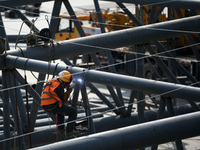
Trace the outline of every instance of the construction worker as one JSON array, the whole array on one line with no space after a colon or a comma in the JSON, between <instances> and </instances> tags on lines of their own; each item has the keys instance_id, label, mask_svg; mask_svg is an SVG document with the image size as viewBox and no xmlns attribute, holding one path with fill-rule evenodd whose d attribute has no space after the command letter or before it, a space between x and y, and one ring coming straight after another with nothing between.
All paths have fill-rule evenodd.
<instances>
[{"instance_id":1,"label":"construction worker","mask_svg":"<svg viewBox=\"0 0 200 150\"><path fill-rule=\"evenodd\" d=\"M67 101L72 90L70 87L70 83L72 82L73 78L73 77L70 72L69 72L65 70L63 71L62 71L58 74L59 78L48 80L44 87L43 93L42 94L41 105L42 107L48 114L52 119L53 121L57 123L59 133L65 133L64 117L67 116L68 116L68 121L66 129L66 133L70 135L73 135L78 133L78 131L74 130L75 122L75 121L77 117L77 109L73 107L68 106L64 104ZM66 88L66 92L64 92L65 90Z\"/></svg>"}]
</instances>

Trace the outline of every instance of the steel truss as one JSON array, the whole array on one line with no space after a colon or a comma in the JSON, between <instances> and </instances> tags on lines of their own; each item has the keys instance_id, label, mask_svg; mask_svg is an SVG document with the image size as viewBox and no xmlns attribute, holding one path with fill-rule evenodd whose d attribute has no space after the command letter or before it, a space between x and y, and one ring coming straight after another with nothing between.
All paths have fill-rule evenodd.
<instances>
[{"instance_id":1,"label":"steel truss","mask_svg":"<svg viewBox=\"0 0 200 150\"><path fill-rule=\"evenodd\" d=\"M25 133L30 133L35 131L38 127L43 127L43 123L39 124L35 122L39 119L47 117L44 112L40 108L40 97L46 75L56 75L62 70L66 69L73 73L75 78L80 77L86 81L83 86L77 85L74 90L74 94L72 100L72 105L76 108L80 90L83 101L84 111L88 119L90 133L97 133L99 129L93 120L93 108L91 108L86 88L90 88L102 101L107 106L106 108L113 111L117 117L129 118L133 112L133 105L134 99L137 99L138 121L139 126L131 126L120 129L120 135L117 131L111 131L95 134L90 137L91 141L80 141L85 144L94 146L96 142L92 138L106 137L109 141L113 140L113 133L119 136L117 140L121 139L122 134L126 136L130 135L125 143L117 143L124 145L126 149L131 148L143 148L146 146L152 146L152 149L157 149L158 144L171 141L176 141L177 149L183 149L181 139L199 135L199 125L198 112L179 117L175 117L163 120L158 120L164 117L165 106L171 117L176 115L174 106L173 99L178 98L185 99L190 104L192 111L198 111L199 107L196 103L200 101L199 76L199 71L195 77L189 72L175 59L170 62L172 67L168 67L157 53L157 49L165 53L169 57L177 58L159 41L167 39L172 39L178 36L186 35L190 44L196 44L191 34L199 32L200 19L199 15L183 18L180 8L192 8L191 11L196 12L199 8L200 3L197 1L183 1L179 0L167 3L161 0L143 1L139 1L135 0L131 1L125 1L115 0L116 4L130 17L137 27L106 33L104 25L100 24L102 34L88 37L87 38L78 20L74 22L82 38L60 42L54 44L54 60L60 59L68 65L62 65L58 63L48 63L53 59L45 56L52 56L51 46L33 46L18 50L10 50L7 36L3 25L2 16L0 19L0 32L2 37L7 39L7 46L5 46L5 51L1 51L0 60L0 68L2 71L2 80L1 78L2 89L0 95L2 99L1 108L1 113L2 117L0 121L3 127L3 134L0 138L4 145L0 148L7 150L13 149L13 141L6 140L13 137L11 130L15 128L17 135L22 137L17 138L17 146L21 149L25 149L43 144L48 144L56 141L52 138L41 138L42 141L33 143L39 137L29 135L28 142L26 137L22 136ZM130 76L119 74L113 65L114 61L110 50L117 48L129 46L137 51L137 74L134 76ZM74 66L68 59L80 55L90 54L96 66L100 67L101 63L94 53L106 50L111 72L106 72L101 69L97 71ZM149 14L148 25L144 25L140 20L125 7L122 2L144 5L151 3L156 3L156 5L152 5ZM151 123L139 124L147 121L146 114L151 114L151 111L145 111L145 94L148 94L153 101L152 93L161 96L156 119L157 121ZM144 55L147 50L156 63L151 66L158 66L151 70L161 78L157 68L159 67L166 78L165 81L161 81L149 79L145 79L143 68L144 68ZM75 13L68 0L59 1L55 0L52 12L52 18L50 24L50 30L53 36L56 32L55 27L58 23L58 19L54 19L59 16L62 2L71 16L72 19L77 20ZM176 11L180 19L157 23L155 23L165 6ZM148 140L144 143L144 137L135 133L146 133L149 139L153 133L149 132L155 130L164 131L165 125L169 130L166 135L176 132L176 138L170 137L164 140L159 140L162 135L159 131L155 140ZM38 81L35 87L27 83L27 79L20 74L16 69L39 72ZM47 0L14 1L0 0L0 6L12 7L42 2L46 2ZM177 68L192 82L192 86L183 85L176 75ZM93 83L97 83L105 85L113 100L112 103ZM131 94L127 104L121 93L121 88L131 89ZM31 28L31 23L19 10L14 10L23 21L26 20L27 25ZM58 146L55 144L54 149L60 149L69 145L73 146L71 141L67 141ZM190 124L189 133L185 136L182 130L178 130L180 122L183 129ZM198 62L200 59L199 50L195 47L191 48ZM94 0L94 4L97 12L101 10L98 0ZM139 145L131 145L128 140L135 140L138 139ZM118 148L117 144L110 148L110 143L104 144L106 149ZM99 12L98 17L99 22L103 22L101 14ZM37 133L40 137L46 136L45 132ZM156 6L160 6L160 10L156 12ZM31 95L32 99L28 99L27 94ZM87 146L87 149L95 148L92 146ZM142 14L143 6L141 6L141 18ZM191 124L195 120L198 124ZM74 149L81 149L79 145ZM47 149L52 146L43 146ZM169 20L172 15L169 13ZM155 129L154 126L160 124ZM49 121L45 121L45 125ZM49 133L56 129L52 129ZM107 123L104 124L106 128Z\"/></svg>"}]
</instances>

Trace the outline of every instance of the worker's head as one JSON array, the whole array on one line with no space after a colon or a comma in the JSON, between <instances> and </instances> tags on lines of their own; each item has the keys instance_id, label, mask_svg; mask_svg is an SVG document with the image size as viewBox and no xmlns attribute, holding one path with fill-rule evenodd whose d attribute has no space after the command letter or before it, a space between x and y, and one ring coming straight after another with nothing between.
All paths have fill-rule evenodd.
<instances>
[{"instance_id":1,"label":"worker's head","mask_svg":"<svg viewBox=\"0 0 200 150\"><path fill-rule=\"evenodd\" d=\"M73 79L73 77L69 71L64 70L60 72L59 71L58 77L59 75L59 78L63 81L64 87L68 87Z\"/></svg>"}]
</instances>

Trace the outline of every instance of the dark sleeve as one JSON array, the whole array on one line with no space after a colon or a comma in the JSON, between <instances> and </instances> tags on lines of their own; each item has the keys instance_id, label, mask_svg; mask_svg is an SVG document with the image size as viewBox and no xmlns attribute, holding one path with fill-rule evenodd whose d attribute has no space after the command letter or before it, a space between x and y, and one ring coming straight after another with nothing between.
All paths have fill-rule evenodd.
<instances>
[{"instance_id":1,"label":"dark sleeve","mask_svg":"<svg viewBox=\"0 0 200 150\"><path fill-rule=\"evenodd\" d=\"M54 91L60 98L63 102L64 99L64 89L61 83Z\"/></svg>"}]
</instances>

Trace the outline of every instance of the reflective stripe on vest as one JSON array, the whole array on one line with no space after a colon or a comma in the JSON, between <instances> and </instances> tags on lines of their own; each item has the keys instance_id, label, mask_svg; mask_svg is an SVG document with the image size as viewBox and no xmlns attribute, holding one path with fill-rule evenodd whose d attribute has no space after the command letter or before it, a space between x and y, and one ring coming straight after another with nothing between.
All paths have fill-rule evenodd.
<instances>
[{"instance_id":1,"label":"reflective stripe on vest","mask_svg":"<svg viewBox=\"0 0 200 150\"><path fill-rule=\"evenodd\" d=\"M59 103L59 107L62 107L62 102L58 95L53 91L60 85L60 83L57 79L53 79L48 81L47 82L43 91L41 102L41 106L53 104L57 102Z\"/></svg>"}]
</instances>

